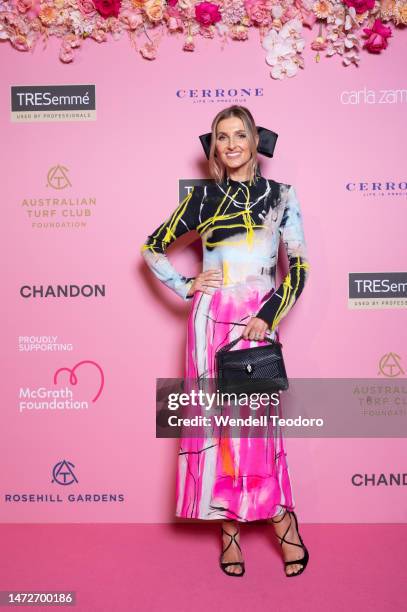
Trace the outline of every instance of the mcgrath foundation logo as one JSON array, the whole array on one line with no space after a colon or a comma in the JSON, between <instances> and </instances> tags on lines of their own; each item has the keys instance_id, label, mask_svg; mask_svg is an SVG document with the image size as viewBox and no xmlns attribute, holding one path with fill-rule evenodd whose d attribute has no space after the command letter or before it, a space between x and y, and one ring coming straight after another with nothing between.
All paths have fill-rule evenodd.
<instances>
[{"instance_id":1,"label":"mcgrath foundation logo","mask_svg":"<svg viewBox=\"0 0 407 612\"><path fill-rule=\"evenodd\" d=\"M401 358L397 353L389 352L381 357L379 364L379 368L378 375L382 375L389 378L394 378L405 374L404 370L401 364Z\"/></svg>"},{"instance_id":2,"label":"mcgrath foundation logo","mask_svg":"<svg viewBox=\"0 0 407 612\"><path fill-rule=\"evenodd\" d=\"M19 387L18 407L20 414L40 414L46 412L55 414L59 412L78 412L85 411L100 398L105 384L104 371L98 363L92 360L82 360L72 367L68 366L59 367L54 373L52 378L53 386L44 384L36 386ZM81 377L78 375L80 367ZM77 387L74 394L73 387Z\"/></svg>"},{"instance_id":3,"label":"mcgrath foundation logo","mask_svg":"<svg viewBox=\"0 0 407 612\"><path fill-rule=\"evenodd\" d=\"M56 464L53 468L52 473L52 483L56 483L65 486L70 485L74 483L79 483L73 471L74 464L66 460L62 460Z\"/></svg>"},{"instance_id":4,"label":"mcgrath foundation logo","mask_svg":"<svg viewBox=\"0 0 407 612\"><path fill-rule=\"evenodd\" d=\"M349 285L348 308L371 308L375 309L388 308L407 308L407 272L390 272L388 273L349 273Z\"/></svg>"},{"instance_id":5,"label":"mcgrath foundation logo","mask_svg":"<svg viewBox=\"0 0 407 612\"><path fill-rule=\"evenodd\" d=\"M95 214L96 208L96 197L87 195L80 195L71 192L73 185L70 176L70 169L66 166L59 163L49 169L41 181L43 185L48 190L48 194L41 194L37 197L27 196L21 199L20 205L24 215L30 224L32 229L83 229L88 226ZM64 195L57 193L66 190ZM56 193L49 193L53 189Z\"/></svg>"},{"instance_id":6,"label":"mcgrath foundation logo","mask_svg":"<svg viewBox=\"0 0 407 612\"><path fill-rule=\"evenodd\" d=\"M96 120L96 110L95 85L49 85L11 86L11 122L74 121L83 121Z\"/></svg>"}]
</instances>

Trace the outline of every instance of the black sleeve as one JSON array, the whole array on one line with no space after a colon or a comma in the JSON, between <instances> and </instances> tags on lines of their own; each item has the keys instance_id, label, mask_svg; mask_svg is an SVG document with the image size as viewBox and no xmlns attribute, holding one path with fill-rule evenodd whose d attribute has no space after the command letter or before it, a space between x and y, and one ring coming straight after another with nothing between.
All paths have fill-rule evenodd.
<instances>
[{"instance_id":1,"label":"black sleeve","mask_svg":"<svg viewBox=\"0 0 407 612\"><path fill-rule=\"evenodd\" d=\"M270 327L272 331L276 328L280 321L290 310L301 294L308 276L310 266L307 257L307 249L304 235L302 217L300 206L294 187L290 186L286 194L287 200L279 229L286 251L289 263L289 270L286 276L278 288L262 306L256 316L264 320Z\"/></svg>"},{"instance_id":2,"label":"black sleeve","mask_svg":"<svg viewBox=\"0 0 407 612\"><path fill-rule=\"evenodd\" d=\"M190 299L187 294L195 277L186 277L179 273L171 263L166 255L166 251L169 245L182 235L191 230L195 229L199 223L199 212L204 200L204 190L203 186L194 186L169 217L149 235L141 248L141 253L150 269L159 280L185 300Z\"/></svg>"}]
</instances>

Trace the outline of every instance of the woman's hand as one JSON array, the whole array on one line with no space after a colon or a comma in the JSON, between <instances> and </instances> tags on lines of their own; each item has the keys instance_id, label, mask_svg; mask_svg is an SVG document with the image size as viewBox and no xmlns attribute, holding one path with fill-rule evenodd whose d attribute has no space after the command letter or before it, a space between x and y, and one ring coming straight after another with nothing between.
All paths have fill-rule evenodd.
<instances>
[{"instance_id":1,"label":"woman's hand","mask_svg":"<svg viewBox=\"0 0 407 612\"><path fill-rule=\"evenodd\" d=\"M187 296L191 296L197 291L201 291L204 293L212 295L213 291L209 288L213 287L217 288L222 285L222 271L218 269L209 269L199 274L194 280L189 291L188 290Z\"/></svg>"},{"instance_id":2,"label":"woman's hand","mask_svg":"<svg viewBox=\"0 0 407 612\"><path fill-rule=\"evenodd\" d=\"M268 324L263 320L257 317L253 317L246 326L242 334L244 339L254 340L259 341L263 341L265 337L265 333L267 332L268 328Z\"/></svg>"}]
</instances>

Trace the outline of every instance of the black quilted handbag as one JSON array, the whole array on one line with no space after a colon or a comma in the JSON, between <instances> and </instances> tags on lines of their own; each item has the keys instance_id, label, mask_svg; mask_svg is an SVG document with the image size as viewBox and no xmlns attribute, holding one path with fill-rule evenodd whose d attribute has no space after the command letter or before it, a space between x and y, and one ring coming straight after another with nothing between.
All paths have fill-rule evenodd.
<instances>
[{"instance_id":1,"label":"black quilted handbag","mask_svg":"<svg viewBox=\"0 0 407 612\"><path fill-rule=\"evenodd\" d=\"M270 344L262 346L231 351L230 350L243 336L237 338L217 351L215 356L217 371L217 388L220 392L233 393L266 393L289 389L289 385L283 359L281 343L266 337L265 338Z\"/></svg>"}]
</instances>

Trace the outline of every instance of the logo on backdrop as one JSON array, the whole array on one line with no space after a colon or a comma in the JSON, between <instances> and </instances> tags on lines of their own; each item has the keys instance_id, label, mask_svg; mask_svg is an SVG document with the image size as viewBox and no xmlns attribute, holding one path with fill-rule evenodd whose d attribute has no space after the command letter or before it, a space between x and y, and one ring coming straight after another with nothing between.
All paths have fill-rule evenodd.
<instances>
[{"instance_id":1,"label":"logo on backdrop","mask_svg":"<svg viewBox=\"0 0 407 612\"><path fill-rule=\"evenodd\" d=\"M379 362L379 370L378 375L382 375L386 377L391 378L397 377L405 374L401 364L401 358L397 353L389 352L382 356Z\"/></svg>"},{"instance_id":2,"label":"logo on backdrop","mask_svg":"<svg viewBox=\"0 0 407 612\"><path fill-rule=\"evenodd\" d=\"M403 88L395 89L369 89L365 86L363 89L357 90L345 90L340 93L340 102L344 105L355 105L366 104L370 105L379 104L389 104L393 105L400 104L407 104L407 89Z\"/></svg>"},{"instance_id":3,"label":"logo on backdrop","mask_svg":"<svg viewBox=\"0 0 407 612\"><path fill-rule=\"evenodd\" d=\"M60 196L58 192L71 188L72 184L69 174L70 170L64 165L58 164L48 169L46 176L45 187L49 190L56 190L56 194L51 193L45 194L41 197L26 197L21 200L21 205L22 209L29 220L33 229L82 229L86 227L95 210L96 202L96 197L80 196L69 193Z\"/></svg>"},{"instance_id":4,"label":"logo on backdrop","mask_svg":"<svg viewBox=\"0 0 407 612\"><path fill-rule=\"evenodd\" d=\"M69 179L68 174L68 170L65 166L57 165L58 166L51 167L47 175L47 186L51 187L58 190L63 189L69 186L70 187L72 186Z\"/></svg>"},{"instance_id":5,"label":"logo on backdrop","mask_svg":"<svg viewBox=\"0 0 407 612\"><path fill-rule=\"evenodd\" d=\"M179 201L181 202L188 194L194 186L198 186L205 185L209 183L208 179L179 179Z\"/></svg>"},{"instance_id":6,"label":"logo on backdrop","mask_svg":"<svg viewBox=\"0 0 407 612\"><path fill-rule=\"evenodd\" d=\"M95 85L47 85L11 86L11 122L78 121L85 121L96 120L96 108Z\"/></svg>"},{"instance_id":7,"label":"logo on backdrop","mask_svg":"<svg viewBox=\"0 0 407 612\"><path fill-rule=\"evenodd\" d=\"M346 183L345 187L348 192L356 193L359 196L373 198L398 198L407 196L407 180L388 180L386 181L371 181L373 182L357 181Z\"/></svg>"},{"instance_id":8,"label":"logo on backdrop","mask_svg":"<svg viewBox=\"0 0 407 612\"><path fill-rule=\"evenodd\" d=\"M79 483L73 471L74 464L66 460L62 460L56 464L53 468L52 475L52 482L65 486L70 485L74 483Z\"/></svg>"},{"instance_id":9,"label":"logo on backdrop","mask_svg":"<svg viewBox=\"0 0 407 612\"><path fill-rule=\"evenodd\" d=\"M64 411L68 410L77 411L88 410L90 403L95 403L100 397L104 387L104 383L105 379L103 370L99 364L92 360L83 360L70 367L61 367L56 370L53 376L53 383L55 386L51 388L44 385L35 387L20 387L19 391L18 408L20 413L35 412ZM81 381L83 381L82 390L78 392L74 393L71 387L78 385L79 380L76 372L81 366ZM65 382L65 386L56 387L61 379ZM91 398L83 399L84 389ZM91 366L91 368L83 368L84 365ZM69 374L68 378L65 373ZM67 386L66 382L71 385Z\"/></svg>"},{"instance_id":10,"label":"logo on backdrop","mask_svg":"<svg viewBox=\"0 0 407 612\"><path fill-rule=\"evenodd\" d=\"M262 87L232 87L228 88L220 87L219 88L185 89L180 89L176 90L176 97L179 99L194 103L205 104L217 104L221 103L228 104L241 104L258 97L262 97L264 94Z\"/></svg>"},{"instance_id":11,"label":"logo on backdrop","mask_svg":"<svg viewBox=\"0 0 407 612\"><path fill-rule=\"evenodd\" d=\"M352 475L351 480L353 486L407 486L407 473L392 473L386 474L382 473L378 474L376 473L369 474L365 473L363 474L357 473Z\"/></svg>"},{"instance_id":12,"label":"logo on backdrop","mask_svg":"<svg viewBox=\"0 0 407 612\"><path fill-rule=\"evenodd\" d=\"M106 297L106 285L104 284L99 285L97 284L92 285L90 284L78 285L72 284L66 285L24 285L20 287L20 296L26 299L67 298L77 298L79 297L92 298Z\"/></svg>"},{"instance_id":13,"label":"logo on backdrop","mask_svg":"<svg viewBox=\"0 0 407 612\"><path fill-rule=\"evenodd\" d=\"M407 272L393 272L385 273L379 272L377 273L349 273L349 285L348 308L371 308L375 309L386 308L407 308Z\"/></svg>"},{"instance_id":14,"label":"logo on backdrop","mask_svg":"<svg viewBox=\"0 0 407 612\"><path fill-rule=\"evenodd\" d=\"M52 492L8 492L4 494L4 501L10 503L36 503L53 503L57 502L61 503L72 502L101 503L110 503L125 502L125 494L113 492L93 493L88 491L85 493L74 493L72 492L65 494L63 489L56 493ZM55 485L59 485L64 488L78 485L78 479L74 470L75 464L63 458L52 467L52 473L51 484Z\"/></svg>"}]
</instances>

